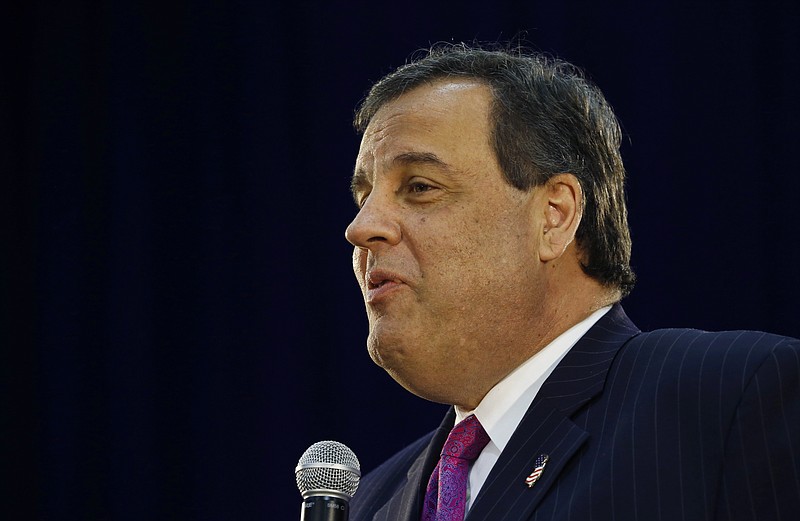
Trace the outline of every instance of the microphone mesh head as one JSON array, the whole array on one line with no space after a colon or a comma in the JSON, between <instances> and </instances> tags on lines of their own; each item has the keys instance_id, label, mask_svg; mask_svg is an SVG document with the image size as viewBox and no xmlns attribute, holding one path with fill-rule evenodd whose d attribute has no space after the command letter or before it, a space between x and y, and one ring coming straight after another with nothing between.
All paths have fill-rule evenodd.
<instances>
[{"instance_id":1,"label":"microphone mesh head","mask_svg":"<svg viewBox=\"0 0 800 521\"><path fill-rule=\"evenodd\" d=\"M296 468L296 481L299 489L304 498L316 495L340 495L349 500L357 490L360 479L360 464L353 451L343 444L335 441L320 441L309 447L301 457Z\"/></svg>"}]
</instances>

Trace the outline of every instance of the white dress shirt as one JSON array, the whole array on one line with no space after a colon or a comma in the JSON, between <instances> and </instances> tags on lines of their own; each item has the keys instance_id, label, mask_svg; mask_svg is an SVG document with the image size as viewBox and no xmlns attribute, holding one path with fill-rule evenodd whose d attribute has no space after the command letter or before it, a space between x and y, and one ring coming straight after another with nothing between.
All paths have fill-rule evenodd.
<instances>
[{"instance_id":1,"label":"white dress shirt","mask_svg":"<svg viewBox=\"0 0 800 521\"><path fill-rule=\"evenodd\" d=\"M472 414L476 416L490 437L490 441L471 466L467 490L467 503L466 507L468 511L489 474L544 382L564 356L577 342L612 306L608 306L600 309L566 331L514 370L490 390L474 410L467 411L455 406L456 424Z\"/></svg>"}]
</instances>

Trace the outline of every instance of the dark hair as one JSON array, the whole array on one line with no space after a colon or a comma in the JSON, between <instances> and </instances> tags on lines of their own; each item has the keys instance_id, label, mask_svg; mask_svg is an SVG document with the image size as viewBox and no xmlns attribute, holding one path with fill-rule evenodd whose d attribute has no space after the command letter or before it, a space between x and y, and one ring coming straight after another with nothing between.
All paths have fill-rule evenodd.
<instances>
[{"instance_id":1,"label":"dark hair","mask_svg":"<svg viewBox=\"0 0 800 521\"><path fill-rule=\"evenodd\" d=\"M583 271L606 286L619 289L624 297L634 286L635 276L630 267L631 242L624 196L625 171L619 151L621 132L615 115L598 88L586 80L581 71L571 64L539 54L487 49L459 44L434 46L422 57L400 67L377 82L356 111L354 122L355 129L362 134L380 107L416 87L443 79L458 77L475 79L489 85L493 95L490 118L493 126L491 141L506 180L513 186L525 191L543 184L552 176L561 172L574 174L584 190L583 217L576 234L576 242L581 252Z\"/></svg>"}]
</instances>

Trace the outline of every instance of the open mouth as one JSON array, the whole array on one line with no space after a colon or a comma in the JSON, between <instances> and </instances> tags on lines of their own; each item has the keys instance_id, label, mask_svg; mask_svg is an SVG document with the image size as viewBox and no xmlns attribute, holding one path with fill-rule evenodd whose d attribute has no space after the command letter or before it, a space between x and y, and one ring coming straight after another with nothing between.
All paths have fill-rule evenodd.
<instances>
[{"instance_id":1,"label":"open mouth","mask_svg":"<svg viewBox=\"0 0 800 521\"><path fill-rule=\"evenodd\" d=\"M380 288L388 284L395 283L400 283L401 281L395 277L385 273L372 272L367 274L367 289L371 290Z\"/></svg>"},{"instance_id":2,"label":"open mouth","mask_svg":"<svg viewBox=\"0 0 800 521\"><path fill-rule=\"evenodd\" d=\"M368 289L374 289L379 288L388 283L391 282L389 279L382 279L382 280L375 282L371 281L368 281Z\"/></svg>"}]
</instances>

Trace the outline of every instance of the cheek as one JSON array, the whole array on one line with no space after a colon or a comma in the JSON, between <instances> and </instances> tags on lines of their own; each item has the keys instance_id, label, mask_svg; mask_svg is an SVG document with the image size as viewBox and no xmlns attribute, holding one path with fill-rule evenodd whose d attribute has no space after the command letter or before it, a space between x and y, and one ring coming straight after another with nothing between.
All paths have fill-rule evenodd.
<instances>
[{"instance_id":1,"label":"cheek","mask_svg":"<svg viewBox=\"0 0 800 521\"><path fill-rule=\"evenodd\" d=\"M482 286L493 278L491 268L496 265L495 253L496 249L491 237L478 235L479 230L473 230L463 224L452 227L438 237L432 238L421 247L419 257L421 265L425 267L425 274L442 294L454 298L453 305L464 305L463 298L483 290Z\"/></svg>"},{"instance_id":2,"label":"cheek","mask_svg":"<svg viewBox=\"0 0 800 521\"><path fill-rule=\"evenodd\" d=\"M354 273L358 282L360 286L364 286L364 277L366 268L367 256L367 252L366 252L355 247L352 256L352 264Z\"/></svg>"},{"instance_id":3,"label":"cheek","mask_svg":"<svg viewBox=\"0 0 800 521\"><path fill-rule=\"evenodd\" d=\"M414 236L414 254L424 272L447 288L460 293L471 293L470 289L484 292L491 286L519 276L519 272L530 267L532 248L529 225L518 207L498 212L491 211L496 205L489 205L485 208L464 208L435 220L430 219L426 227L423 219Z\"/></svg>"},{"instance_id":4,"label":"cheek","mask_svg":"<svg viewBox=\"0 0 800 521\"><path fill-rule=\"evenodd\" d=\"M455 229L459 232L450 245L451 266L461 272L461 277L483 291L491 291L493 285L501 284L505 286L515 280L530 268L533 261L531 238L521 223L515 220L500 220L496 218L488 217L476 226L468 226L468 222Z\"/></svg>"}]
</instances>

